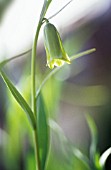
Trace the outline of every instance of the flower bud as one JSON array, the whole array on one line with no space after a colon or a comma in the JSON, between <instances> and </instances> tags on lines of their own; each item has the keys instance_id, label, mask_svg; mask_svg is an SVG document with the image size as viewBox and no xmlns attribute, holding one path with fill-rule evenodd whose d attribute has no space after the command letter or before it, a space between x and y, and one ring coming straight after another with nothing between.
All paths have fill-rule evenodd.
<instances>
[{"instance_id":1,"label":"flower bud","mask_svg":"<svg viewBox=\"0 0 111 170\"><path fill-rule=\"evenodd\" d=\"M63 65L66 61L66 63L70 64L70 60L64 49L60 36L55 26L52 24L48 22L47 22L44 28L44 43L46 51L47 59L47 66L51 69L55 68L53 67L55 66L59 67Z\"/></svg>"}]
</instances>

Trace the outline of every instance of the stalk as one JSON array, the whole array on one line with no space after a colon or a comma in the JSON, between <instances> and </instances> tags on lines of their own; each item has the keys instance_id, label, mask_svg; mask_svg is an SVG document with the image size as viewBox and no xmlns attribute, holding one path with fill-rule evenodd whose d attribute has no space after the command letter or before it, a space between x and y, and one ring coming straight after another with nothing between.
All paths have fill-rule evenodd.
<instances>
[{"instance_id":1,"label":"stalk","mask_svg":"<svg viewBox=\"0 0 111 170\"><path fill-rule=\"evenodd\" d=\"M36 64L36 48L38 40L39 34L40 29L42 24L40 23L42 22L39 22L36 33L32 49L32 54L31 69L31 74L32 78L31 76L32 88L32 109L36 119L37 121L36 107L35 92L36 92L35 85L35 70L36 66L35 68ZM38 137L37 130L38 132L37 128L37 124L36 123L36 128L34 129L34 133L35 149L35 153L36 165L36 169L39 170L40 170L40 161L39 152L38 148L39 149L38 141Z\"/></svg>"},{"instance_id":2,"label":"stalk","mask_svg":"<svg viewBox=\"0 0 111 170\"><path fill-rule=\"evenodd\" d=\"M37 28L33 44L32 51L31 67L31 88L32 104L32 110L36 119L36 128L34 130L34 138L35 144L34 142L35 148L35 152L36 166L36 170L41 170L40 160L39 151L38 136L37 121L37 115L36 100L36 81L35 77L36 73L36 51L38 40L40 30L43 22L42 22L48 8L50 4L51 0L47 1L48 0L44 0L44 2L40 16L39 22Z\"/></svg>"}]
</instances>

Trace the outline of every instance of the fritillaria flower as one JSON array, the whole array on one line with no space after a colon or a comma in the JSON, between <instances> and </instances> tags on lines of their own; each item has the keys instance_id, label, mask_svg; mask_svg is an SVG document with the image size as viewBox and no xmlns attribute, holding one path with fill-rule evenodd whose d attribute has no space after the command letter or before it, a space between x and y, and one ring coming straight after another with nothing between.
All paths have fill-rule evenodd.
<instances>
[{"instance_id":1,"label":"fritillaria flower","mask_svg":"<svg viewBox=\"0 0 111 170\"><path fill-rule=\"evenodd\" d=\"M53 67L55 66L59 67L63 65L66 61L66 63L70 64L70 60L67 54L64 49L62 42L62 41L58 32L55 26L52 24L48 22L47 22L44 28L44 43L46 51L47 59L47 66L51 69L55 68Z\"/></svg>"}]
</instances>

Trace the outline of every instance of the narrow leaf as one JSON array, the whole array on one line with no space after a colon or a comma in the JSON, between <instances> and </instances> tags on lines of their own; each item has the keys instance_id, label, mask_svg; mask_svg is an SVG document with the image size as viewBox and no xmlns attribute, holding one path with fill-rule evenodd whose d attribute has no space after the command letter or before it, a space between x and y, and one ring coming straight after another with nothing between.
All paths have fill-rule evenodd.
<instances>
[{"instance_id":1,"label":"narrow leaf","mask_svg":"<svg viewBox=\"0 0 111 170\"><path fill-rule=\"evenodd\" d=\"M49 79L51 76L52 76L63 67L64 67L65 63L62 67L57 67L55 68L47 74L41 83L39 88L36 93L36 100L42 88ZM81 57L89 54L96 51L95 47L94 49L93 47L92 49L84 51L75 55L71 56L70 59L72 61Z\"/></svg>"},{"instance_id":2,"label":"narrow leaf","mask_svg":"<svg viewBox=\"0 0 111 170\"><path fill-rule=\"evenodd\" d=\"M73 146L69 141L68 143L68 140L65 135L62 129L54 120L50 119L49 120L49 125L51 129L53 134L55 135L56 134L57 141L58 143L56 144L59 144L58 149L59 147L61 152L62 152L65 159L66 161L67 156L70 160L75 157L85 165L86 169L91 170L92 170L91 168L91 164L89 159L77 148ZM70 154L69 150L70 152L71 150L71 156ZM67 147L68 145L68 149L67 151Z\"/></svg>"},{"instance_id":3,"label":"narrow leaf","mask_svg":"<svg viewBox=\"0 0 111 170\"><path fill-rule=\"evenodd\" d=\"M71 0L66 4L58 11L54 14L48 18L48 20L52 19L54 17L58 14L70 4L73 0Z\"/></svg>"},{"instance_id":4,"label":"narrow leaf","mask_svg":"<svg viewBox=\"0 0 111 170\"><path fill-rule=\"evenodd\" d=\"M32 111L29 105L28 104L16 88L9 79L3 71L0 71L1 73L1 75L4 81L12 94L16 100L22 108L26 113L27 115L30 119L29 119L34 129L36 125L35 123L35 119Z\"/></svg>"},{"instance_id":5,"label":"narrow leaf","mask_svg":"<svg viewBox=\"0 0 111 170\"><path fill-rule=\"evenodd\" d=\"M37 122L38 136L39 152L40 160L41 170L44 170L45 168L46 160L48 151L49 141L48 137L49 133L48 134L49 130L48 132L47 118L45 105L43 99L41 92L37 99Z\"/></svg>"},{"instance_id":6,"label":"narrow leaf","mask_svg":"<svg viewBox=\"0 0 111 170\"><path fill-rule=\"evenodd\" d=\"M31 50L31 49L28 50L22 53L12 57L4 60L0 62L0 69L1 71L2 67L11 61L13 61L13 60L23 56L32 51Z\"/></svg>"},{"instance_id":7,"label":"narrow leaf","mask_svg":"<svg viewBox=\"0 0 111 170\"><path fill-rule=\"evenodd\" d=\"M105 166L105 164L107 159L111 153L111 147L105 151L101 156L99 160L100 165L103 169Z\"/></svg>"},{"instance_id":8,"label":"narrow leaf","mask_svg":"<svg viewBox=\"0 0 111 170\"><path fill-rule=\"evenodd\" d=\"M73 148L73 154L84 164L87 168L91 170L91 167L89 159L78 149L77 148Z\"/></svg>"},{"instance_id":9,"label":"narrow leaf","mask_svg":"<svg viewBox=\"0 0 111 170\"><path fill-rule=\"evenodd\" d=\"M44 2L42 10L40 16L40 17L41 22L44 17L47 11L50 4L52 0L44 0Z\"/></svg>"},{"instance_id":10,"label":"narrow leaf","mask_svg":"<svg viewBox=\"0 0 111 170\"><path fill-rule=\"evenodd\" d=\"M4 65L7 64L8 60L5 60L1 62L0 65L0 71Z\"/></svg>"},{"instance_id":11,"label":"narrow leaf","mask_svg":"<svg viewBox=\"0 0 111 170\"><path fill-rule=\"evenodd\" d=\"M91 161L95 164L96 159L95 161L96 158L97 148L98 134L96 125L92 117L88 114L87 113L86 117L88 125L90 130L91 136L91 140L90 153L90 157Z\"/></svg>"}]
</instances>

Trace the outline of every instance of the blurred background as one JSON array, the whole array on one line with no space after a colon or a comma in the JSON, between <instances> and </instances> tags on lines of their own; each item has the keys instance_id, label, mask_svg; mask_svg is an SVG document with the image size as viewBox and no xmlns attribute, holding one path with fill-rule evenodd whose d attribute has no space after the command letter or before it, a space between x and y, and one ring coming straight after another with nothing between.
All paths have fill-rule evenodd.
<instances>
[{"instance_id":1,"label":"blurred background","mask_svg":"<svg viewBox=\"0 0 111 170\"><path fill-rule=\"evenodd\" d=\"M46 103L49 117L54 119L60 126L69 142L83 151L87 156L89 153L90 135L87 123L85 118L85 114L88 113L93 117L97 126L99 136L98 139L98 149L101 155L107 148L111 146L111 77L111 0L81 0L73 0L67 7L56 16L50 20L58 29L64 44L65 49L69 56L70 56L91 48L96 48L96 52L78 59L72 62L71 65L67 65L47 82L43 89L44 98ZM34 160L33 141L30 126L23 112L11 95L0 77L0 170L14 170L35 169ZM30 49L31 49L34 36L40 13L42 7L43 1L27 0L0 0L0 61L19 54ZM7 73L13 82L30 103L30 71L31 51L24 56L9 63L5 68ZM48 170L55 169L75 169L70 166L72 159L69 160L69 154L71 158L71 153L68 146L61 141L60 137L55 131L51 130L51 152L48 166ZM38 82L42 80L45 75L51 71L46 66L45 50L43 43L43 28L40 33L38 48L37 65L37 70ZM53 0L46 16L48 18L59 10L69 1L67 0ZM111 157L109 157L106 163L106 169L111 170ZM82 165L78 164L78 169L81 170L86 170Z\"/></svg>"}]
</instances>

